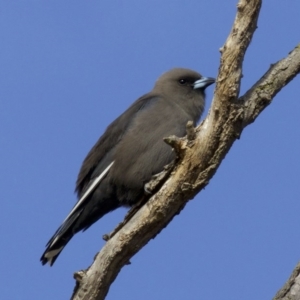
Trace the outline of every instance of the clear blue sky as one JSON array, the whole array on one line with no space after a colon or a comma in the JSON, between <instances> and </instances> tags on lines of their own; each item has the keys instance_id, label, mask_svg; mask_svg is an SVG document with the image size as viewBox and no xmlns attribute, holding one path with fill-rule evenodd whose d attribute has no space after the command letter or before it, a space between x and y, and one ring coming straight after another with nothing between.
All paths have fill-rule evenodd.
<instances>
[{"instance_id":1,"label":"clear blue sky","mask_svg":"<svg viewBox=\"0 0 300 300\"><path fill-rule=\"evenodd\" d=\"M1 201L0 220L1 251L0 268L1 295L3 299L69 299L74 286L73 273L88 266L96 253L104 243L101 237L121 221L126 211L122 209L108 215L83 234L79 233L66 247L52 268L41 266L39 259L46 243L68 213L76 200L73 190L78 170L84 157L106 127L137 98L151 89L157 77L170 68L178 66L192 68L207 76L217 76L220 55L218 50L225 42L235 15L237 1L180 1L176 0L128 1L11 1L0 1L0 119ZM182 300L211 299L216 300L231 299L271 299L286 280L299 259L300 163L300 117L300 78L298 77L276 96L274 103L264 111L257 121L245 130L240 140L236 142L207 188L187 205L186 209L158 236L132 259L132 264L124 268L111 288L107 299L165 299ZM285 56L299 41L300 1L265 1L263 6L257 31L245 58L244 75L241 92L246 91L270 65ZM207 108L211 104L214 85L207 91Z\"/></svg>"}]
</instances>

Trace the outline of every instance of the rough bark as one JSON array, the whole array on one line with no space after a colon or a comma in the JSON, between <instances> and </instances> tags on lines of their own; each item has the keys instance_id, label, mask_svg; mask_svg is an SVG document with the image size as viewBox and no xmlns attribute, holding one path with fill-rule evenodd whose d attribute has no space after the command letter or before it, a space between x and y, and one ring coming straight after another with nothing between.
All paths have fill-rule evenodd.
<instances>
[{"instance_id":1,"label":"rough bark","mask_svg":"<svg viewBox=\"0 0 300 300\"><path fill-rule=\"evenodd\" d=\"M299 300L300 298L300 263L298 263L287 282L285 284L277 293L273 300Z\"/></svg>"},{"instance_id":2,"label":"rough bark","mask_svg":"<svg viewBox=\"0 0 300 300\"><path fill-rule=\"evenodd\" d=\"M262 0L239 0L237 14L230 35L221 50L221 62L217 79L213 103L206 119L196 128L195 133L188 125L187 132L189 137L180 139L173 138L168 141L175 148L179 158L172 172L158 192L115 232L96 256L93 264L86 270L75 273L76 284L72 299L99 300L105 298L111 285L124 265L128 264L130 258L153 238L184 208L185 204L207 185L234 142L241 134L244 128L255 120L265 107L269 105L276 94L300 72L300 46L298 46L285 58L273 65L252 88L239 98L239 91L242 74L242 65L245 53L255 31ZM274 299L297 299L295 298L279 298ZM297 288L298 298L299 292Z\"/></svg>"}]
</instances>

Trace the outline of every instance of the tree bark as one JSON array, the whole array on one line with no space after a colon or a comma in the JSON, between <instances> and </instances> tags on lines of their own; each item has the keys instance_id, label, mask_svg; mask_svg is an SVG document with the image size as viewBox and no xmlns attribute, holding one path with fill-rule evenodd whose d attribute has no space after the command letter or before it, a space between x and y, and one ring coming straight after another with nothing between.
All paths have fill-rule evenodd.
<instances>
[{"instance_id":1,"label":"tree bark","mask_svg":"<svg viewBox=\"0 0 300 300\"><path fill-rule=\"evenodd\" d=\"M207 117L195 130L195 135L188 126L188 138L171 138L168 143L174 147L179 157L174 168L158 192L154 195L124 224L109 239L102 249L96 256L92 265L86 270L75 273L76 284L72 298L78 300L96 300L104 299L108 292L110 286L117 276L123 266L129 263L131 257L136 253L160 232L184 207L186 203L190 200L207 185L236 139L238 139L245 127L253 122L262 111L270 104L277 93L300 72L300 46L298 45L287 57L272 65L269 69L243 96L239 97L240 83L242 76L242 65L245 53L249 45L256 28L262 0L240 0L237 7L237 14L231 31L225 44L221 49L221 62L217 79L213 102ZM297 293L298 298L284 298L278 293L275 299L300 299L299 288L289 289L289 292ZM299 265L296 270L298 278ZM293 279L296 285L297 280Z\"/></svg>"},{"instance_id":2,"label":"tree bark","mask_svg":"<svg viewBox=\"0 0 300 300\"><path fill-rule=\"evenodd\" d=\"M288 280L285 284L277 293L273 300L296 300L300 299L300 263L298 263L292 274Z\"/></svg>"}]
</instances>

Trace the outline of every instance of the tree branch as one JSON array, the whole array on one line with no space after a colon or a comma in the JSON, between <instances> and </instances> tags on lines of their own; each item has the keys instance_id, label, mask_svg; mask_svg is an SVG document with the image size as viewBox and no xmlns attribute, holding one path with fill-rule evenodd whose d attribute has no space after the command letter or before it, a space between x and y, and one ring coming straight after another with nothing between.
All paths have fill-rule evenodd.
<instances>
[{"instance_id":1,"label":"tree branch","mask_svg":"<svg viewBox=\"0 0 300 300\"><path fill-rule=\"evenodd\" d=\"M289 56L276 64L242 97L238 100L240 83L242 75L242 64L246 50L255 31L262 0L240 0L238 6L238 12L231 32L225 44L221 50L222 55L213 103L209 113L207 117L194 132L188 125L187 129L189 138L178 139L174 138L168 139L179 155L178 161L169 177L158 192L125 224L110 238L95 258L94 262L87 270L75 273L76 285L72 299L81 300L104 299L111 285L123 266L129 263L131 257L136 253L161 231L173 218L177 214L184 208L185 204L207 185L225 156L246 125L250 124L269 103L276 93L299 73L300 58L299 53L299 47L294 49Z\"/></svg>"},{"instance_id":2,"label":"tree branch","mask_svg":"<svg viewBox=\"0 0 300 300\"><path fill-rule=\"evenodd\" d=\"M252 88L247 91L239 100L244 102L245 110L244 122L244 126L251 124L262 111L270 104L272 100L278 92L294 78L300 71L300 44L291 51L287 57L270 66L269 70L254 84Z\"/></svg>"},{"instance_id":3,"label":"tree branch","mask_svg":"<svg viewBox=\"0 0 300 300\"><path fill-rule=\"evenodd\" d=\"M273 299L274 300L296 300L300 298L300 263L298 263L289 279L288 280L282 288L277 293Z\"/></svg>"}]
</instances>

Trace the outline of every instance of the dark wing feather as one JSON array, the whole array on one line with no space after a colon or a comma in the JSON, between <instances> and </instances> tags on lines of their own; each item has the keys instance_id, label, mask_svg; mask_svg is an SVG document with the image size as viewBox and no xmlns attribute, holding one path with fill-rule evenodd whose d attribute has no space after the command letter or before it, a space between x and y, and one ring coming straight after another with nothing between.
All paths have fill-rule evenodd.
<instances>
[{"instance_id":1,"label":"dark wing feather","mask_svg":"<svg viewBox=\"0 0 300 300\"><path fill-rule=\"evenodd\" d=\"M122 114L114 121L109 125L103 135L99 139L90 151L84 160L77 178L76 187L75 191L76 191L79 197L85 191L94 175L100 174L102 170L98 170L95 172L96 168L100 165L102 160L109 155L109 154L119 142L124 134L127 130L138 111L146 107L155 101L156 96L148 93L137 100ZM102 168L108 167L104 163ZM109 164L111 161L105 162Z\"/></svg>"}]
</instances>

